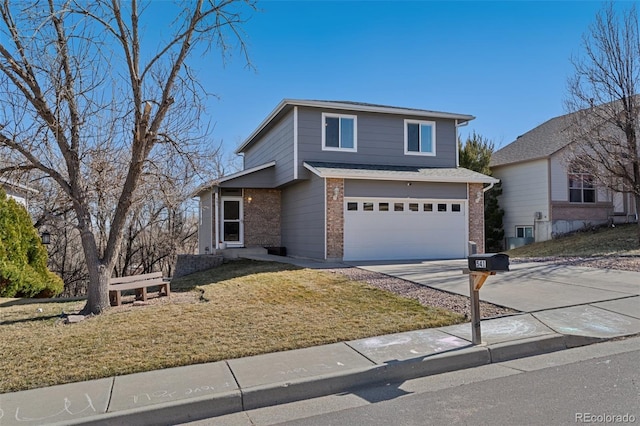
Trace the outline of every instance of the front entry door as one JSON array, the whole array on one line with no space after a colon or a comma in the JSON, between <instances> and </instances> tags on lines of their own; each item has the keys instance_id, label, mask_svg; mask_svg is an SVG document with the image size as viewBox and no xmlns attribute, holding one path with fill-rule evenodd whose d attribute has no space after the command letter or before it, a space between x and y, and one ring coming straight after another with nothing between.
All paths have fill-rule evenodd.
<instances>
[{"instance_id":1,"label":"front entry door","mask_svg":"<svg viewBox=\"0 0 640 426\"><path fill-rule=\"evenodd\" d=\"M238 247L243 245L243 203L242 197L222 197L222 209L221 213L222 219L222 230L221 234L223 243L224 241L229 246L234 246Z\"/></svg>"}]
</instances>

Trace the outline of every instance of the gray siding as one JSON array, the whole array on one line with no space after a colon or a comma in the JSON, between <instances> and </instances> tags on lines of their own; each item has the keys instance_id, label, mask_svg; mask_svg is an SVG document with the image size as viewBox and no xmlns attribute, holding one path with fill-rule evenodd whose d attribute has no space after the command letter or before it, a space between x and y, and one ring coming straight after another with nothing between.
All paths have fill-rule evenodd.
<instances>
[{"instance_id":1,"label":"gray siding","mask_svg":"<svg viewBox=\"0 0 640 426\"><path fill-rule=\"evenodd\" d=\"M219 186L225 188L274 188L276 185L276 167L269 167L269 168L232 179L226 182L222 182Z\"/></svg>"},{"instance_id":2,"label":"gray siding","mask_svg":"<svg viewBox=\"0 0 640 426\"><path fill-rule=\"evenodd\" d=\"M281 225L282 231L282 244L287 250L287 254L291 256L324 259L325 253L325 221L324 180L313 175L310 180L298 182L282 189L282 221Z\"/></svg>"},{"instance_id":3,"label":"gray siding","mask_svg":"<svg viewBox=\"0 0 640 426\"><path fill-rule=\"evenodd\" d=\"M293 111L291 111L278 122L269 129L259 142L250 147L244 154L244 169L248 169L265 164L271 161L276 161L276 169L274 179L274 186L281 185L293 179L294 139L294 128Z\"/></svg>"},{"instance_id":4,"label":"gray siding","mask_svg":"<svg viewBox=\"0 0 640 426\"><path fill-rule=\"evenodd\" d=\"M374 113L339 111L300 107L298 117L298 140L299 164L301 176L305 175L302 166L302 161L321 161L364 164L404 165L430 167L456 167L456 132L454 120L433 119L436 123L436 156L404 155L404 119L411 119L415 117ZM357 116L357 152L322 151L322 112L351 114Z\"/></svg>"},{"instance_id":5,"label":"gray siding","mask_svg":"<svg viewBox=\"0 0 640 426\"><path fill-rule=\"evenodd\" d=\"M447 199L467 199L467 184L445 183L412 182L410 186L406 182L390 181L354 180L345 180L345 197L371 197L424 198Z\"/></svg>"},{"instance_id":6,"label":"gray siding","mask_svg":"<svg viewBox=\"0 0 640 426\"><path fill-rule=\"evenodd\" d=\"M199 246L198 251L199 254L203 254L206 252L205 248L209 247L209 252L213 254L213 249L215 248L213 230L214 212L213 191L209 190L199 195L199 206L200 210L199 214L198 239Z\"/></svg>"}]
</instances>

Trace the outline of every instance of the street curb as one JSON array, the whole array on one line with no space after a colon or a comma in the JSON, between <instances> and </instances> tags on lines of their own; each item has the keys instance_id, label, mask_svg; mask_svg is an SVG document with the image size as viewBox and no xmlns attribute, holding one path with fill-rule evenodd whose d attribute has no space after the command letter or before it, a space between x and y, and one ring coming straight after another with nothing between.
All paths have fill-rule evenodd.
<instances>
[{"instance_id":1,"label":"street curb","mask_svg":"<svg viewBox=\"0 0 640 426\"><path fill-rule=\"evenodd\" d=\"M63 422L51 424L55 426L93 425L98 426L120 426L124 424L140 424L171 425L243 411L242 402L242 396L239 390L227 392L145 406L143 407L96 415L75 420L67 420Z\"/></svg>"},{"instance_id":2,"label":"street curb","mask_svg":"<svg viewBox=\"0 0 640 426\"><path fill-rule=\"evenodd\" d=\"M585 346L610 340L614 340L611 338L605 338L588 336L572 335L564 335L565 344L567 349L576 347Z\"/></svg>"},{"instance_id":3,"label":"street curb","mask_svg":"<svg viewBox=\"0 0 640 426\"><path fill-rule=\"evenodd\" d=\"M490 363L489 351L483 347L467 347L460 349L428 356L386 363L362 369L355 369L345 372L318 376L296 380L241 389L243 401L243 409L248 410L313 398L344 392L376 384L407 380L462 369L470 368Z\"/></svg>"},{"instance_id":4,"label":"street curb","mask_svg":"<svg viewBox=\"0 0 640 426\"><path fill-rule=\"evenodd\" d=\"M314 398L342 392L353 387L355 383L362 386L378 382L381 370L385 368L384 366L371 366L371 367L355 369L339 373L321 375L284 382L268 384L241 389L243 410L249 410Z\"/></svg>"},{"instance_id":5,"label":"street curb","mask_svg":"<svg viewBox=\"0 0 640 426\"><path fill-rule=\"evenodd\" d=\"M496 363L534 355L537 355L567 349L566 342L563 335L553 334L552 334L494 344L488 347L491 358L491 363Z\"/></svg>"}]
</instances>

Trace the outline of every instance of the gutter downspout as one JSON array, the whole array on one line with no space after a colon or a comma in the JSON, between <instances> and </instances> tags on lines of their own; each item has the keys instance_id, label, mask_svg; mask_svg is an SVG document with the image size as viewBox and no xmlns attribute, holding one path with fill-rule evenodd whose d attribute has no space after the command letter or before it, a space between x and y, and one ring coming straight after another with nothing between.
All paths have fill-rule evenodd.
<instances>
[{"instance_id":1,"label":"gutter downspout","mask_svg":"<svg viewBox=\"0 0 640 426\"><path fill-rule=\"evenodd\" d=\"M491 182L493 183L490 183L490 185L482 189L483 193L485 193L489 190L493 188L495 184L495 182Z\"/></svg>"},{"instance_id":2,"label":"gutter downspout","mask_svg":"<svg viewBox=\"0 0 640 426\"><path fill-rule=\"evenodd\" d=\"M294 158L293 180L298 180L298 170L299 166L298 157L298 108L299 107L295 106L293 112L293 116L294 124L293 122L294 130L293 128L294 150L293 154Z\"/></svg>"},{"instance_id":3,"label":"gutter downspout","mask_svg":"<svg viewBox=\"0 0 640 426\"><path fill-rule=\"evenodd\" d=\"M218 188L216 187L214 191L214 213L213 211L214 217L214 226L215 228L213 234L215 234L215 240L213 246L217 249L219 249L219 197Z\"/></svg>"}]
</instances>

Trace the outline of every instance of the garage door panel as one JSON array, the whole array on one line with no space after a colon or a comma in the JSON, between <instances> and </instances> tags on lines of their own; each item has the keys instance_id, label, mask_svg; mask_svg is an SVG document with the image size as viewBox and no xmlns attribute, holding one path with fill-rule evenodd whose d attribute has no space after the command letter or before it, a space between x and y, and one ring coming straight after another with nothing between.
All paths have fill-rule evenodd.
<instances>
[{"instance_id":1,"label":"garage door panel","mask_svg":"<svg viewBox=\"0 0 640 426\"><path fill-rule=\"evenodd\" d=\"M384 260L464 258L467 240L466 231L465 205L463 201L439 200L374 200L374 211L363 211L363 203L372 201L354 200L346 200L346 202L357 203L357 210L345 209L344 236L344 260ZM379 202L388 203L390 211L378 211ZM404 211L394 211L394 203L403 203ZM446 204L447 212L436 211L438 204ZM435 211L424 211L424 203L432 204ZM409 211L409 202L414 209L417 202L419 211ZM452 211L452 204L459 206L461 211Z\"/></svg>"}]
</instances>

